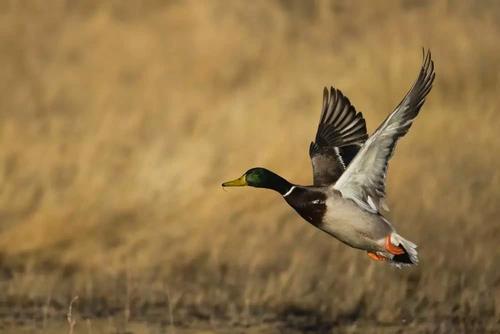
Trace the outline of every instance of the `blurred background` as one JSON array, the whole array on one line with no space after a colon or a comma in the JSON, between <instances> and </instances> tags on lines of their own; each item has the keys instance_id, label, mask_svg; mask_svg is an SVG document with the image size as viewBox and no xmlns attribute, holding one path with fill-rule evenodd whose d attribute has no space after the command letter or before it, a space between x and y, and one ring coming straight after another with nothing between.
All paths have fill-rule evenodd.
<instances>
[{"instance_id":1,"label":"blurred background","mask_svg":"<svg viewBox=\"0 0 500 334\"><path fill-rule=\"evenodd\" d=\"M500 4L495 1L284 1L55 1L1 1L0 6L0 179L0 329L6 332L69 332L66 314L70 301L77 296L72 309L75 332L204 333L470 332L500 332L500 170L499 109L500 101ZM252 188L221 190L220 182L237 177L252 166L266 166L299 185L312 183L308 149L319 119L324 85L340 88L365 117L370 133L395 108L418 75L423 47L431 49L437 70L436 82L415 124L398 146L388 172L389 217L403 235L420 245L421 265L403 271L370 260L365 253L347 247L301 220L276 193Z\"/></svg>"}]
</instances>

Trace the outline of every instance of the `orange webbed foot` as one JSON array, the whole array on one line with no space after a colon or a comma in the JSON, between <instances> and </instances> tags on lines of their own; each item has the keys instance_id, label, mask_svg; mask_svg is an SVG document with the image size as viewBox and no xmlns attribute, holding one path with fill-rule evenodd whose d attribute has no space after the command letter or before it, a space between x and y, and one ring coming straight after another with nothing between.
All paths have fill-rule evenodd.
<instances>
[{"instance_id":1,"label":"orange webbed foot","mask_svg":"<svg viewBox=\"0 0 500 334\"><path fill-rule=\"evenodd\" d=\"M398 255L406 253L402 247L396 246L392 244L390 239L390 235L385 238L385 249L390 253L394 255Z\"/></svg>"},{"instance_id":2,"label":"orange webbed foot","mask_svg":"<svg viewBox=\"0 0 500 334\"><path fill-rule=\"evenodd\" d=\"M379 261L385 260L386 259L382 256L372 252L367 252L367 254L372 260Z\"/></svg>"}]
</instances>

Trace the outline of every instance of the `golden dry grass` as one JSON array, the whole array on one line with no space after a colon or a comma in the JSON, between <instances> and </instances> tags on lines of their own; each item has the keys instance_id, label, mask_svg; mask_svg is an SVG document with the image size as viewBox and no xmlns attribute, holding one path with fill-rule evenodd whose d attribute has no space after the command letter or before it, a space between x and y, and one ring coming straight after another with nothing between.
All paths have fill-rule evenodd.
<instances>
[{"instance_id":1,"label":"golden dry grass","mask_svg":"<svg viewBox=\"0 0 500 334\"><path fill-rule=\"evenodd\" d=\"M125 331L134 320L165 326L205 328L269 326L259 332L330 332L345 331L466 332L497 331L500 327L499 265L500 175L499 107L500 103L500 7L496 2L450 1L389 1L375 4L370 1L280 1L230 2L94 1L4 1L0 6L0 78L0 303L4 329L22 322L49 332L49 324L59 322L72 296L79 295L76 310L81 332L89 321L111 317L116 331ZM275 193L253 189L220 190L220 181L238 176L251 166L265 166L300 184L310 183L311 174L307 151L319 115L323 85L339 87L364 114L371 132L396 105L417 76L422 46L432 49L437 71L434 89L409 134L400 143L390 165L388 191L392 219L401 233L420 245L421 263L416 269L400 271L368 259L364 253L350 249L300 220Z\"/></svg>"}]
</instances>

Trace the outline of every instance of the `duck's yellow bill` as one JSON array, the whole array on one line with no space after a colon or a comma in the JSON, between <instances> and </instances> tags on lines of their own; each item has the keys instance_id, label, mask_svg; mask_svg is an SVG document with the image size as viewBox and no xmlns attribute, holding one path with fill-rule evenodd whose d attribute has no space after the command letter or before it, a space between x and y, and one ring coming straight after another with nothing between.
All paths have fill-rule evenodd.
<instances>
[{"instance_id":1,"label":"duck's yellow bill","mask_svg":"<svg viewBox=\"0 0 500 334\"><path fill-rule=\"evenodd\" d=\"M222 183L222 186L225 187L243 186L247 186L246 175L244 175L239 178L234 180Z\"/></svg>"}]
</instances>

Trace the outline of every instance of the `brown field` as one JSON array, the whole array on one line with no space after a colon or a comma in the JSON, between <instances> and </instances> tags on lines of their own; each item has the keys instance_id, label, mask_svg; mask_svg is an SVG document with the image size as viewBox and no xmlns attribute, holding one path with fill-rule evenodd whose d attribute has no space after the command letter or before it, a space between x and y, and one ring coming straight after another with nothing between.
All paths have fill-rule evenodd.
<instances>
[{"instance_id":1,"label":"brown field","mask_svg":"<svg viewBox=\"0 0 500 334\"><path fill-rule=\"evenodd\" d=\"M71 333L66 315L71 299L78 296L72 307L73 333L500 333L500 33L500 3L492 1L361 1L110 1L4 1L0 3L0 237L0 333ZM402 234L420 245L421 265L403 271L369 260L365 253L347 247L301 220L274 192L255 189L221 189L220 182L239 176L251 166L265 166L302 185L312 182L307 150L315 132L320 110L323 86L338 86L364 114L371 132L399 102L418 74L422 46L432 49L437 75L434 88L410 133L400 142L390 165L388 181L389 216Z\"/></svg>"}]
</instances>

